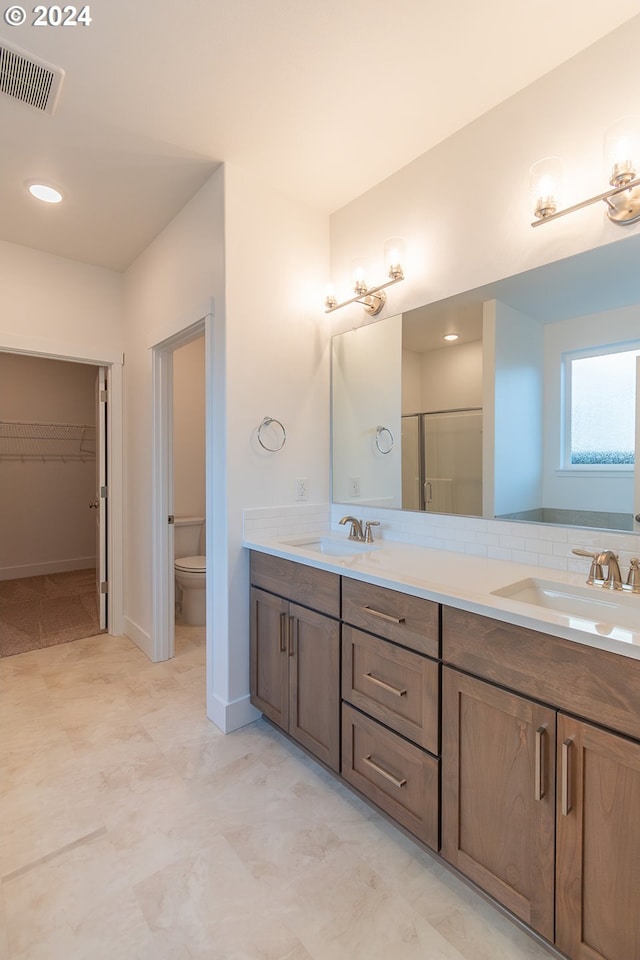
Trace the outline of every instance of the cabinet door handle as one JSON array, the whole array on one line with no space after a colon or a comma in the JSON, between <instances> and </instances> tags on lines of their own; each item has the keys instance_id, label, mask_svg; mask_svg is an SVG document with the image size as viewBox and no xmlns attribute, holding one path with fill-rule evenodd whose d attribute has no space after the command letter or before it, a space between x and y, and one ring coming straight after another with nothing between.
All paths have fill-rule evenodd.
<instances>
[{"instance_id":1,"label":"cabinet door handle","mask_svg":"<svg viewBox=\"0 0 640 960\"><path fill-rule=\"evenodd\" d=\"M398 618L393 616L377 610L367 605L362 608L367 611L371 614L383 620L395 623L400 624L405 622L405 617Z\"/></svg>"},{"instance_id":2,"label":"cabinet door handle","mask_svg":"<svg viewBox=\"0 0 640 960\"><path fill-rule=\"evenodd\" d=\"M372 683L393 694L400 697L407 694L407 690L396 687L374 676L370 673L367 673L362 676Z\"/></svg>"},{"instance_id":3,"label":"cabinet door handle","mask_svg":"<svg viewBox=\"0 0 640 960\"><path fill-rule=\"evenodd\" d=\"M545 796L544 757L544 740L546 732L545 726L541 726L536 730L535 737L535 800L540 801Z\"/></svg>"},{"instance_id":4,"label":"cabinet door handle","mask_svg":"<svg viewBox=\"0 0 640 960\"><path fill-rule=\"evenodd\" d=\"M284 612L280 614L280 652L285 654L286 650L286 622L287 616Z\"/></svg>"},{"instance_id":5,"label":"cabinet door handle","mask_svg":"<svg viewBox=\"0 0 640 960\"><path fill-rule=\"evenodd\" d=\"M294 617L290 615L289 619L288 642L288 654L291 658L294 654Z\"/></svg>"},{"instance_id":6,"label":"cabinet door handle","mask_svg":"<svg viewBox=\"0 0 640 960\"><path fill-rule=\"evenodd\" d=\"M572 738L568 738L562 743L561 752L561 760L562 764L561 775L561 812L563 816L568 816L571 810L570 786L570 759L569 752L573 742Z\"/></svg>"},{"instance_id":7,"label":"cabinet door handle","mask_svg":"<svg viewBox=\"0 0 640 960\"><path fill-rule=\"evenodd\" d=\"M398 788L400 788L406 785L407 781L406 779L399 779L372 760L370 755L363 757L363 761L377 773Z\"/></svg>"}]
</instances>

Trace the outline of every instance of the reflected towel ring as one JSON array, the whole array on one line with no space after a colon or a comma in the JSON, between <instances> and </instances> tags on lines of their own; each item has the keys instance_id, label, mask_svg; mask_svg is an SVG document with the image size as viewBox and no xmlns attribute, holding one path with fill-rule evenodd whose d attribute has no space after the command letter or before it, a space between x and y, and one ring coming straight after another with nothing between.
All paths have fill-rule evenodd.
<instances>
[{"instance_id":1,"label":"reflected towel ring","mask_svg":"<svg viewBox=\"0 0 640 960\"><path fill-rule=\"evenodd\" d=\"M379 425L376 428L376 432L375 443L378 450L381 454L385 455L390 453L394 444L394 438L392 433L389 428Z\"/></svg>"},{"instance_id":2,"label":"reflected towel ring","mask_svg":"<svg viewBox=\"0 0 640 960\"><path fill-rule=\"evenodd\" d=\"M286 432L284 426L278 419L270 417L264 417L257 431L257 438L262 448L270 452L277 452L282 449L286 441ZM282 433L282 436L279 444L272 446L267 445L262 438L262 432L265 427L268 427L272 424L276 424L280 429Z\"/></svg>"}]
</instances>

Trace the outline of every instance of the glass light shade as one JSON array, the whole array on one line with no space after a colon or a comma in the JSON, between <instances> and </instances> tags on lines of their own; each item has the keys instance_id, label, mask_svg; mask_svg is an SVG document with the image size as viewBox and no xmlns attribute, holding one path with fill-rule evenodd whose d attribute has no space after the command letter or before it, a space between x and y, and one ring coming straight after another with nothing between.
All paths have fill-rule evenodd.
<instances>
[{"instance_id":1,"label":"glass light shade","mask_svg":"<svg viewBox=\"0 0 640 960\"><path fill-rule=\"evenodd\" d=\"M539 161L531 167L530 176L530 188L531 210L534 217L541 219L553 215L561 207L563 168L561 159L557 157L548 157Z\"/></svg>"},{"instance_id":2,"label":"glass light shade","mask_svg":"<svg viewBox=\"0 0 640 960\"><path fill-rule=\"evenodd\" d=\"M615 187L622 186L636 178L640 169L640 117L634 116L619 118L606 130L604 142L604 159L606 174L610 184Z\"/></svg>"},{"instance_id":3,"label":"glass light shade","mask_svg":"<svg viewBox=\"0 0 640 960\"><path fill-rule=\"evenodd\" d=\"M367 284L365 278L366 270L364 261L361 259L357 259L353 261L351 270L353 287L354 292L358 295L366 294Z\"/></svg>"},{"instance_id":4,"label":"glass light shade","mask_svg":"<svg viewBox=\"0 0 640 960\"><path fill-rule=\"evenodd\" d=\"M57 203L61 202L63 198L61 192L55 188L46 184L34 182L31 182L27 184L29 192L36 198L44 202L51 203Z\"/></svg>"},{"instance_id":5,"label":"glass light shade","mask_svg":"<svg viewBox=\"0 0 640 960\"><path fill-rule=\"evenodd\" d=\"M395 280L403 278L404 248L404 241L400 238L394 237L385 241L384 248L385 268L390 279Z\"/></svg>"}]
</instances>

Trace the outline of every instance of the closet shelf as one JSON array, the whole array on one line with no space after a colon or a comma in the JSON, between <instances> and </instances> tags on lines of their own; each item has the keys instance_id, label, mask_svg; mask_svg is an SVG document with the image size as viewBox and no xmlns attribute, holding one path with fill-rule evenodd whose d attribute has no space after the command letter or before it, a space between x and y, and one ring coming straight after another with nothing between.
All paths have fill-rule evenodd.
<instances>
[{"instance_id":1,"label":"closet shelf","mask_svg":"<svg viewBox=\"0 0 640 960\"><path fill-rule=\"evenodd\" d=\"M30 421L14 421L0 420L0 460L78 461L87 462L96 460L96 426L83 424Z\"/></svg>"}]
</instances>

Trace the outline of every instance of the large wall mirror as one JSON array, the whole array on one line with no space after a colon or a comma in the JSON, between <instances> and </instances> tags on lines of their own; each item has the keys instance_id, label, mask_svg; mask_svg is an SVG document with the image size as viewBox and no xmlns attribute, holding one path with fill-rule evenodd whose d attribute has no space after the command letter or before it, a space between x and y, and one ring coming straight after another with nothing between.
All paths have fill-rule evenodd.
<instances>
[{"instance_id":1,"label":"large wall mirror","mask_svg":"<svg viewBox=\"0 0 640 960\"><path fill-rule=\"evenodd\" d=\"M360 505L631 531L640 529L640 478L634 469L640 445L640 234L399 315L367 323L332 338L332 499L354 509Z\"/></svg>"}]
</instances>

